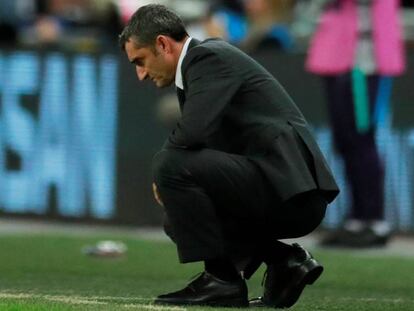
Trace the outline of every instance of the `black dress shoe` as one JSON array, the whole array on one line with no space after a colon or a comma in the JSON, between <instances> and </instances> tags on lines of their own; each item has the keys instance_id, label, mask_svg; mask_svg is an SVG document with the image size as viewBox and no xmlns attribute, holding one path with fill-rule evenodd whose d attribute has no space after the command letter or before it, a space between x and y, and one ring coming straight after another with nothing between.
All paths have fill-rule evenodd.
<instances>
[{"instance_id":1,"label":"black dress shoe","mask_svg":"<svg viewBox=\"0 0 414 311\"><path fill-rule=\"evenodd\" d=\"M292 255L282 264L269 264L265 273L264 280L264 296L250 300L250 306L255 307L263 307L288 308L295 304L299 298L305 286L312 284L317 280L323 271L323 267L313 258L311 254L299 245L295 243L292 245L293 249Z\"/></svg>"},{"instance_id":2,"label":"black dress shoe","mask_svg":"<svg viewBox=\"0 0 414 311\"><path fill-rule=\"evenodd\" d=\"M200 276L183 289L172 293L158 296L153 303L157 304L180 305L198 305L220 307L247 307L249 304L247 296L247 287L245 282L242 278L234 281L224 281L219 279L207 272L203 272Z\"/></svg>"}]
</instances>

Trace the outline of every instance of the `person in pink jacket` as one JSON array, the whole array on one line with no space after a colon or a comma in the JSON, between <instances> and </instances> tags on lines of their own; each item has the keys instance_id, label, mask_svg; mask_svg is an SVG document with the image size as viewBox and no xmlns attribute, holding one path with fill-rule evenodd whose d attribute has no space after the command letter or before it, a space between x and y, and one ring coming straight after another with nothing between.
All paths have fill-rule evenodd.
<instances>
[{"instance_id":1,"label":"person in pink jacket","mask_svg":"<svg viewBox=\"0 0 414 311\"><path fill-rule=\"evenodd\" d=\"M307 70L323 77L327 91L328 109L336 149L344 161L346 173L352 196L352 205L343 227L322 239L322 245L333 246L364 247L385 245L391 233L390 225L384 220L384 170L375 141L375 130L379 120L383 119L390 96L392 77L403 73L405 66L404 48L402 38L401 26L399 20L399 0L336 0L327 2L309 49L306 64Z\"/></svg>"}]
</instances>

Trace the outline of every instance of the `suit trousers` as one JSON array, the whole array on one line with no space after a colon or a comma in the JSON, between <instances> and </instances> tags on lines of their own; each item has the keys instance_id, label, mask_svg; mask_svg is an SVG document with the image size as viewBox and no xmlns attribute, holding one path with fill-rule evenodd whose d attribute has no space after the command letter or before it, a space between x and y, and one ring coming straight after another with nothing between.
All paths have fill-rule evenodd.
<instances>
[{"instance_id":1,"label":"suit trousers","mask_svg":"<svg viewBox=\"0 0 414 311\"><path fill-rule=\"evenodd\" d=\"M347 180L351 189L352 199L352 205L348 217L366 221L383 219L384 215L384 168L378 152L375 137L375 124L371 121L370 127L367 132L362 133L358 132L356 125L353 99L351 74L347 73L339 76L330 76L325 78L328 101L328 110L333 132L334 141L336 149L344 161ZM378 87L378 76L374 75L367 78L367 85L370 109L370 115L373 116L375 107L376 96Z\"/></svg>"},{"instance_id":2,"label":"suit trousers","mask_svg":"<svg viewBox=\"0 0 414 311\"><path fill-rule=\"evenodd\" d=\"M317 190L298 195L284 203L278 198L259 169L245 156L227 153L210 149L191 150L183 149L163 149L154 156L153 165L154 181L157 185L160 196L164 204L166 216L165 230L176 244L180 262L184 263L217 258L228 258L237 262L237 260L259 254L271 245L277 249L277 239L300 237L307 234L315 229L321 222L325 214L327 203Z\"/></svg>"}]
</instances>

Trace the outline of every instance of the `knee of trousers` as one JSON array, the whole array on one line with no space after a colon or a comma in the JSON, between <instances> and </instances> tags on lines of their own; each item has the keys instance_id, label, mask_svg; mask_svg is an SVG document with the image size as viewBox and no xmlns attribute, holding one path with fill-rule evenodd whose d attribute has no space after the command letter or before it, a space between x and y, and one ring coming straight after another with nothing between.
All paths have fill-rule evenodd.
<instances>
[{"instance_id":1,"label":"knee of trousers","mask_svg":"<svg viewBox=\"0 0 414 311\"><path fill-rule=\"evenodd\" d=\"M165 149L158 152L154 157L152 163L152 167L153 179L157 186L161 187L167 182L172 180L185 178L190 176L188 164L188 151L177 150L173 149Z\"/></svg>"},{"instance_id":2,"label":"knee of trousers","mask_svg":"<svg viewBox=\"0 0 414 311\"><path fill-rule=\"evenodd\" d=\"M286 208L290 210L289 221L285 222L287 223L291 222L289 226L284 226L285 230L287 229L288 236L285 231L280 235L284 238L298 238L307 235L315 230L320 225L324 218L326 213L327 203L324 197L315 191L312 191L293 198L286 203Z\"/></svg>"},{"instance_id":3,"label":"knee of trousers","mask_svg":"<svg viewBox=\"0 0 414 311\"><path fill-rule=\"evenodd\" d=\"M299 236L304 236L314 231L322 222L325 216L326 212L327 204L324 198L317 196L319 197L309 198L307 209L309 210L306 216L307 221L305 225L303 225L301 235Z\"/></svg>"}]
</instances>

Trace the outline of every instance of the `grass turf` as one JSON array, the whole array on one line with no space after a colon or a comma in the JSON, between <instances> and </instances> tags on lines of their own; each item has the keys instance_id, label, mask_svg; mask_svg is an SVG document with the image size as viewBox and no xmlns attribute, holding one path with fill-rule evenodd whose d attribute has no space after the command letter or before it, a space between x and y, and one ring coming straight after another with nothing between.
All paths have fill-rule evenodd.
<instances>
[{"instance_id":1,"label":"grass turf","mask_svg":"<svg viewBox=\"0 0 414 311\"><path fill-rule=\"evenodd\" d=\"M30 235L10 234L0 236L0 310L174 310L179 311L184 310L197 311L213 309L204 307L182 307L176 308L153 306L151 301L156 295L183 287L193 275L202 270L202 266L198 264L179 265L174 246L170 242L141 240L125 236L92 236L53 234ZM314 250L314 255L325 265L325 272L315 285L307 287L298 303L290 309L295 311L310 310L349 310L353 311L414 310L414 258L406 257L377 256L337 250ZM128 247L127 255L121 258L95 258L82 254L81 249L102 239L111 239L122 240ZM250 296L260 295L261 290L260 282L262 273L257 273L253 279L248 282ZM273 309L260 308L259 310L265 311ZM219 310L235 310L222 308Z\"/></svg>"}]
</instances>

